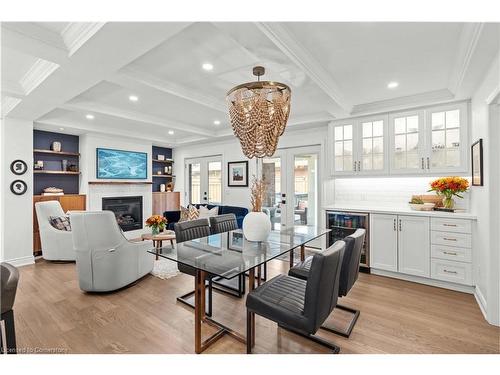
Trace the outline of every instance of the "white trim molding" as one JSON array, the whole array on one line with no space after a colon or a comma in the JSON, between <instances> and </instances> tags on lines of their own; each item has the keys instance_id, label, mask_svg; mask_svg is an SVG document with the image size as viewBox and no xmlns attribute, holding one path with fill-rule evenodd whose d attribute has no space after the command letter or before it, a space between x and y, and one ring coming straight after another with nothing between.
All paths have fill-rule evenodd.
<instances>
[{"instance_id":1,"label":"white trim molding","mask_svg":"<svg viewBox=\"0 0 500 375\"><path fill-rule=\"evenodd\" d=\"M86 22L72 22L67 25L62 32L61 36L68 50L70 56L72 55L96 33L104 26L105 22L96 22L92 23Z\"/></svg>"},{"instance_id":2,"label":"white trim molding","mask_svg":"<svg viewBox=\"0 0 500 375\"><path fill-rule=\"evenodd\" d=\"M24 91L25 95L28 95L56 70L60 65L49 61L38 58L36 61L20 80L20 84Z\"/></svg>"},{"instance_id":3,"label":"white trim molding","mask_svg":"<svg viewBox=\"0 0 500 375\"><path fill-rule=\"evenodd\" d=\"M35 259L33 255L31 255L29 256L21 257L8 260L4 260L4 262L8 263L16 267L22 267L20 266L30 265L35 263Z\"/></svg>"},{"instance_id":4,"label":"white trim molding","mask_svg":"<svg viewBox=\"0 0 500 375\"><path fill-rule=\"evenodd\" d=\"M487 314L487 302L482 292L479 287L480 286L476 286L474 292L474 296L485 319L488 321Z\"/></svg>"}]
</instances>

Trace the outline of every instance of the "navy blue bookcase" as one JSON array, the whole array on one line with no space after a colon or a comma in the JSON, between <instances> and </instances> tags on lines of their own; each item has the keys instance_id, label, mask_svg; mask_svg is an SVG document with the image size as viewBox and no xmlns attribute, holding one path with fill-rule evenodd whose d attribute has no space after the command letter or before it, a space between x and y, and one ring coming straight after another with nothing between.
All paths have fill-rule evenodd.
<instances>
[{"instance_id":1,"label":"navy blue bookcase","mask_svg":"<svg viewBox=\"0 0 500 375\"><path fill-rule=\"evenodd\" d=\"M44 166L43 170L33 170L34 176L34 184L33 195L41 195L46 187L55 187L63 189L65 194L79 194L79 136L38 130L34 130L33 135L33 164L40 160L44 162ZM63 160L67 160L67 165L76 165L76 171L63 171ZM54 141L61 142L61 152L52 151L51 146Z\"/></svg>"},{"instance_id":2,"label":"navy blue bookcase","mask_svg":"<svg viewBox=\"0 0 500 375\"><path fill-rule=\"evenodd\" d=\"M152 146L152 182L153 180L152 189L153 192L160 192L160 184L166 184L172 181L175 177L172 172L166 174L165 167L170 167L171 172L173 169L172 149L163 147L156 146ZM159 160L157 155L163 155L165 158L165 160Z\"/></svg>"}]
</instances>

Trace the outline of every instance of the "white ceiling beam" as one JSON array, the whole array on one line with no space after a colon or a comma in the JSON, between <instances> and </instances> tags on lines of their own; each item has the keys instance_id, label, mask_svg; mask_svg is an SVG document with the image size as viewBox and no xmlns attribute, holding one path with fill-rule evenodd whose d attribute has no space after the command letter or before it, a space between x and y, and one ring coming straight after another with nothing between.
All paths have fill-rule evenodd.
<instances>
[{"instance_id":1,"label":"white ceiling beam","mask_svg":"<svg viewBox=\"0 0 500 375\"><path fill-rule=\"evenodd\" d=\"M477 45L484 27L484 23L464 23L459 40L458 50L455 59L455 65L452 70L449 80L448 87L449 91L455 95L458 93L461 87L468 70Z\"/></svg>"},{"instance_id":2,"label":"white ceiling beam","mask_svg":"<svg viewBox=\"0 0 500 375\"><path fill-rule=\"evenodd\" d=\"M85 113L92 113L115 117L143 123L155 125L170 129L178 130L208 137L212 137L216 136L213 132L185 123L133 111L129 111L114 107L101 104L97 102L79 102L77 103L69 103L59 106L60 109Z\"/></svg>"},{"instance_id":3,"label":"white ceiling beam","mask_svg":"<svg viewBox=\"0 0 500 375\"><path fill-rule=\"evenodd\" d=\"M133 90L142 90L146 88L150 90L157 91L173 95L187 100L192 102L223 113L227 113L227 108L224 102L214 97L208 96L174 83L160 79L150 74L130 68L123 68L120 72L108 79L108 81Z\"/></svg>"},{"instance_id":4,"label":"white ceiling beam","mask_svg":"<svg viewBox=\"0 0 500 375\"><path fill-rule=\"evenodd\" d=\"M5 79L5 77L2 77L1 85L1 89L2 95L5 95L13 97L22 99L25 95L26 94L24 89L23 88L20 83L10 80Z\"/></svg>"},{"instance_id":5,"label":"white ceiling beam","mask_svg":"<svg viewBox=\"0 0 500 375\"><path fill-rule=\"evenodd\" d=\"M351 111L353 106L345 97L341 91L340 87L325 69L310 53L305 47L299 44L282 23L267 23L257 22L256 25L262 33L282 51L286 56L309 76L323 91L330 98L347 113Z\"/></svg>"},{"instance_id":6,"label":"white ceiling beam","mask_svg":"<svg viewBox=\"0 0 500 375\"><path fill-rule=\"evenodd\" d=\"M2 23L2 48L7 47L25 54L29 56L37 57L60 65L69 60L68 51L61 38L57 34L46 29L30 23Z\"/></svg>"},{"instance_id":7,"label":"white ceiling beam","mask_svg":"<svg viewBox=\"0 0 500 375\"><path fill-rule=\"evenodd\" d=\"M133 22L135 23L116 22L105 24L84 44L78 50L67 63L62 65L56 70L40 85L35 89L11 112L10 116L34 121L77 96L116 73L117 71L181 31L191 23Z\"/></svg>"}]
</instances>

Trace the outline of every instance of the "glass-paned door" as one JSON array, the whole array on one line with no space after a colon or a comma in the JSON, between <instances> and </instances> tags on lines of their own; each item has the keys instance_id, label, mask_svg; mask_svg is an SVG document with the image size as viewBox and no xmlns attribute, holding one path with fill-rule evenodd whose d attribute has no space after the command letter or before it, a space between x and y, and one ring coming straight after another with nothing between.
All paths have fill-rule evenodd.
<instances>
[{"instance_id":1,"label":"glass-paned door","mask_svg":"<svg viewBox=\"0 0 500 375\"><path fill-rule=\"evenodd\" d=\"M359 171L368 172L379 172L385 170L384 149L384 119L371 120L361 121L361 166L357 166Z\"/></svg>"},{"instance_id":2,"label":"glass-paned door","mask_svg":"<svg viewBox=\"0 0 500 375\"><path fill-rule=\"evenodd\" d=\"M354 136L353 131L354 129L353 124L340 124L334 126L334 167L336 174L346 174L354 172L355 168L354 166L353 143Z\"/></svg>"},{"instance_id":3,"label":"glass-paned door","mask_svg":"<svg viewBox=\"0 0 500 375\"><path fill-rule=\"evenodd\" d=\"M317 191L318 183L318 153L301 153L293 155L293 165L294 171L293 188L294 192L293 203L293 225L316 225L317 221L318 201Z\"/></svg>"},{"instance_id":4,"label":"glass-paned door","mask_svg":"<svg viewBox=\"0 0 500 375\"><path fill-rule=\"evenodd\" d=\"M460 109L444 110L431 113L431 153L430 168L437 168L460 167L460 130Z\"/></svg>"},{"instance_id":5,"label":"glass-paned door","mask_svg":"<svg viewBox=\"0 0 500 375\"><path fill-rule=\"evenodd\" d=\"M190 159L186 159L185 165L186 171L186 183L187 189L185 197L185 204L213 204L217 205L222 203L222 183L223 179L222 160L221 156L211 156L202 158Z\"/></svg>"},{"instance_id":6,"label":"glass-paned door","mask_svg":"<svg viewBox=\"0 0 500 375\"><path fill-rule=\"evenodd\" d=\"M423 156L424 145L423 130L423 116L421 111L416 112L400 113L391 116L390 121L391 145L391 170L400 173L406 173L404 172L414 173L419 170L423 170L425 167Z\"/></svg>"},{"instance_id":7,"label":"glass-paned door","mask_svg":"<svg viewBox=\"0 0 500 375\"><path fill-rule=\"evenodd\" d=\"M285 164L281 152L277 151L273 157L269 158L264 158L262 161L262 176L268 187L266 191L266 195L263 204L263 211L269 215L272 224L272 228L276 230L280 229L282 221L282 214L286 211L286 207L282 205L282 201L285 201L286 196L284 192L283 186L285 182L282 178L282 168ZM281 197L284 193L285 197Z\"/></svg>"}]
</instances>

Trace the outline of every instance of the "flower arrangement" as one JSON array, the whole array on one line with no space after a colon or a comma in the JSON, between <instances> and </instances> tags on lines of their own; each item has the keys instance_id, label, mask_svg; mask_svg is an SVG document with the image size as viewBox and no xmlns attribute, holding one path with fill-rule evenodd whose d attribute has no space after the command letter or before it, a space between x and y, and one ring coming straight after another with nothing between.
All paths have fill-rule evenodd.
<instances>
[{"instance_id":1,"label":"flower arrangement","mask_svg":"<svg viewBox=\"0 0 500 375\"><path fill-rule=\"evenodd\" d=\"M163 231L167 223L167 222L166 218L160 215L153 215L147 219L145 224L146 226L151 228L153 236L154 235L156 235L160 233L160 231Z\"/></svg>"},{"instance_id":2,"label":"flower arrangement","mask_svg":"<svg viewBox=\"0 0 500 375\"><path fill-rule=\"evenodd\" d=\"M435 191L439 195L443 195L443 204L444 208L453 208L454 206L453 196L456 196L460 198L464 198L458 193L462 193L467 191L469 187L469 182L467 179L459 177L443 177L432 181L430 185L431 187L430 191Z\"/></svg>"}]
</instances>

